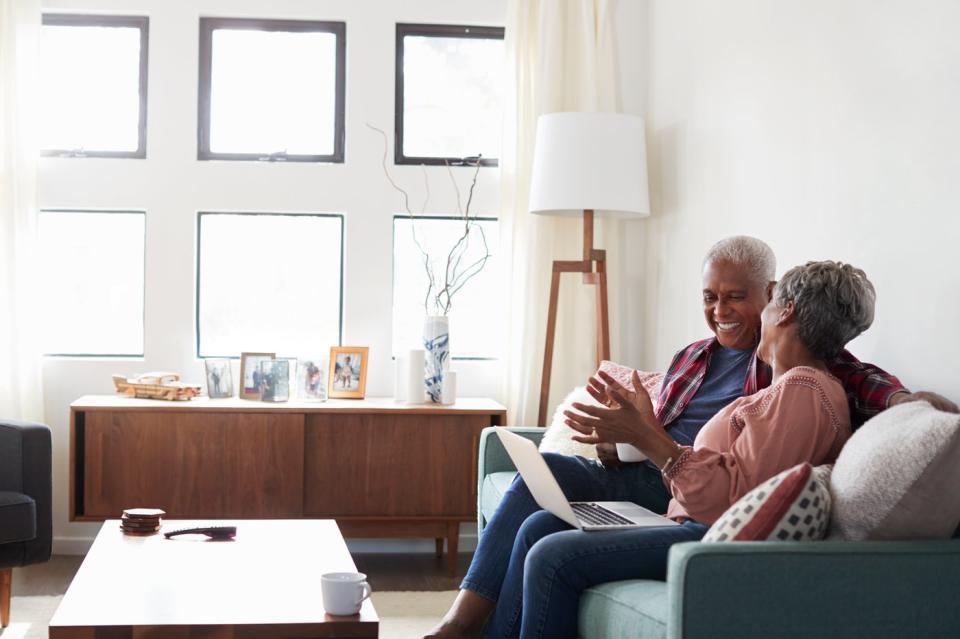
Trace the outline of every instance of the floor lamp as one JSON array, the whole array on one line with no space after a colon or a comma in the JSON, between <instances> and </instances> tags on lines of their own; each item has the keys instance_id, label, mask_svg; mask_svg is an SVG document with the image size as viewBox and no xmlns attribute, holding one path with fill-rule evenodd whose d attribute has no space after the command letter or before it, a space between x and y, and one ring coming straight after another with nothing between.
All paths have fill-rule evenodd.
<instances>
[{"instance_id":1,"label":"floor lamp","mask_svg":"<svg viewBox=\"0 0 960 639\"><path fill-rule=\"evenodd\" d=\"M573 261L555 260L553 264L538 417L538 424L545 425L553 355L560 278L563 273L582 273L584 284L596 286L596 341L597 363L610 357L606 261L605 251L593 247L594 215L628 218L646 217L649 213L644 126L643 118L624 114L570 112L541 115L538 121L532 172L529 206L531 213L564 216L583 216L583 259Z\"/></svg>"}]
</instances>

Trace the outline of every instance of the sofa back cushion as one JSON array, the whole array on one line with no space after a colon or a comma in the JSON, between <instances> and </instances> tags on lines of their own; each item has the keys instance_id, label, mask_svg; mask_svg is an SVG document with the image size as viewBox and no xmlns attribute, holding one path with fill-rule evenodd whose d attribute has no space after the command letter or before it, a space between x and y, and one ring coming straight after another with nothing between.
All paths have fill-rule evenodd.
<instances>
[{"instance_id":1,"label":"sofa back cushion","mask_svg":"<svg viewBox=\"0 0 960 639\"><path fill-rule=\"evenodd\" d=\"M911 402L893 407L872 418L853 434L840 453L831 478L833 505L830 538L853 540L950 538L960 523L960 415L938 411L926 402Z\"/></svg>"}]
</instances>

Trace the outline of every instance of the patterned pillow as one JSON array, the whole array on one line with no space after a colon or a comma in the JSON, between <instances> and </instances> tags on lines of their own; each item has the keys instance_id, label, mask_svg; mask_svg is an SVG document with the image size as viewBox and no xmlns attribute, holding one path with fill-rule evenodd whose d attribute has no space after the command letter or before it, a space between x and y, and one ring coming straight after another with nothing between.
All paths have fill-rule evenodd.
<instances>
[{"instance_id":1,"label":"patterned pillow","mask_svg":"<svg viewBox=\"0 0 960 639\"><path fill-rule=\"evenodd\" d=\"M825 536L830 518L829 476L833 466L821 466L814 468L808 463L803 463L778 474L750 491L729 508L709 529L702 541L759 541L763 540L786 541L818 540Z\"/></svg>"}]
</instances>

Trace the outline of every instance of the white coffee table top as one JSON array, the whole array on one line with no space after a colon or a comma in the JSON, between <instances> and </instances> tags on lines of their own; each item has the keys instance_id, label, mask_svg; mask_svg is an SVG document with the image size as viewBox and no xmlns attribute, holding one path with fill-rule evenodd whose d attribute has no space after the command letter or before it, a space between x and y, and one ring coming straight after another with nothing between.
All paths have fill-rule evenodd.
<instances>
[{"instance_id":1,"label":"white coffee table top","mask_svg":"<svg viewBox=\"0 0 960 639\"><path fill-rule=\"evenodd\" d=\"M271 626L282 625L287 636L326 636L377 637L378 617L370 600L365 601L359 615L344 618L326 615L322 604L320 575L326 572L357 570L334 520L164 521L161 532L149 537L123 535L119 520L107 520L103 526L50 623L50 638L120 636L117 626L138 629L138 636L149 627L150 637L184 636L185 627L203 626L203 633L217 627L228 632L217 637L234 635L229 628L242 625L244 637L271 636ZM200 536L163 537L162 532L196 525L237 525L237 535L234 541L210 541Z\"/></svg>"}]
</instances>

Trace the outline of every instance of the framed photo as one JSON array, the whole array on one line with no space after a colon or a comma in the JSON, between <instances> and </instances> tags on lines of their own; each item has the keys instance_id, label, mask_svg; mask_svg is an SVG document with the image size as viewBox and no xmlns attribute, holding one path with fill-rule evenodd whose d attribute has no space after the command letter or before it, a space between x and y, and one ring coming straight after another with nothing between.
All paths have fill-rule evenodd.
<instances>
[{"instance_id":1,"label":"framed photo","mask_svg":"<svg viewBox=\"0 0 960 639\"><path fill-rule=\"evenodd\" d=\"M289 401L289 379L290 361L286 359L269 359L260 362L260 384L261 394L259 398L263 401L278 402Z\"/></svg>"},{"instance_id":2,"label":"framed photo","mask_svg":"<svg viewBox=\"0 0 960 639\"><path fill-rule=\"evenodd\" d=\"M207 396L212 399L233 397L233 388L231 364L230 360L225 358L208 358L204 360L207 389Z\"/></svg>"},{"instance_id":3,"label":"framed photo","mask_svg":"<svg viewBox=\"0 0 960 639\"><path fill-rule=\"evenodd\" d=\"M246 352L241 354L241 365L240 370L241 386L239 396L244 399L259 400L261 397L261 377L260 364L265 361L275 359L275 353L248 353Z\"/></svg>"},{"instance_id":4,"label":"framed photo","mask_svg":"<svg viewBox=\"0 0 960 639\"><path fill-rule=\"evenodd\" d=\"M297 371L296 394L297 398L309 401L325 401L327 397L327 362L312 358L303 358L298 360Z\"/></svg>"},{"instance_id":5,"label":"framed photo","mask_svg":"<svg viewBox=\"0 0 960 639\"><path fill-rule=\"evenodd\" d=\"M368 347L332 347L330 353L328 396L332 398L353 398L362 399L365 394L365 386L367 369Z\"/></svg>"}]
</instances>

